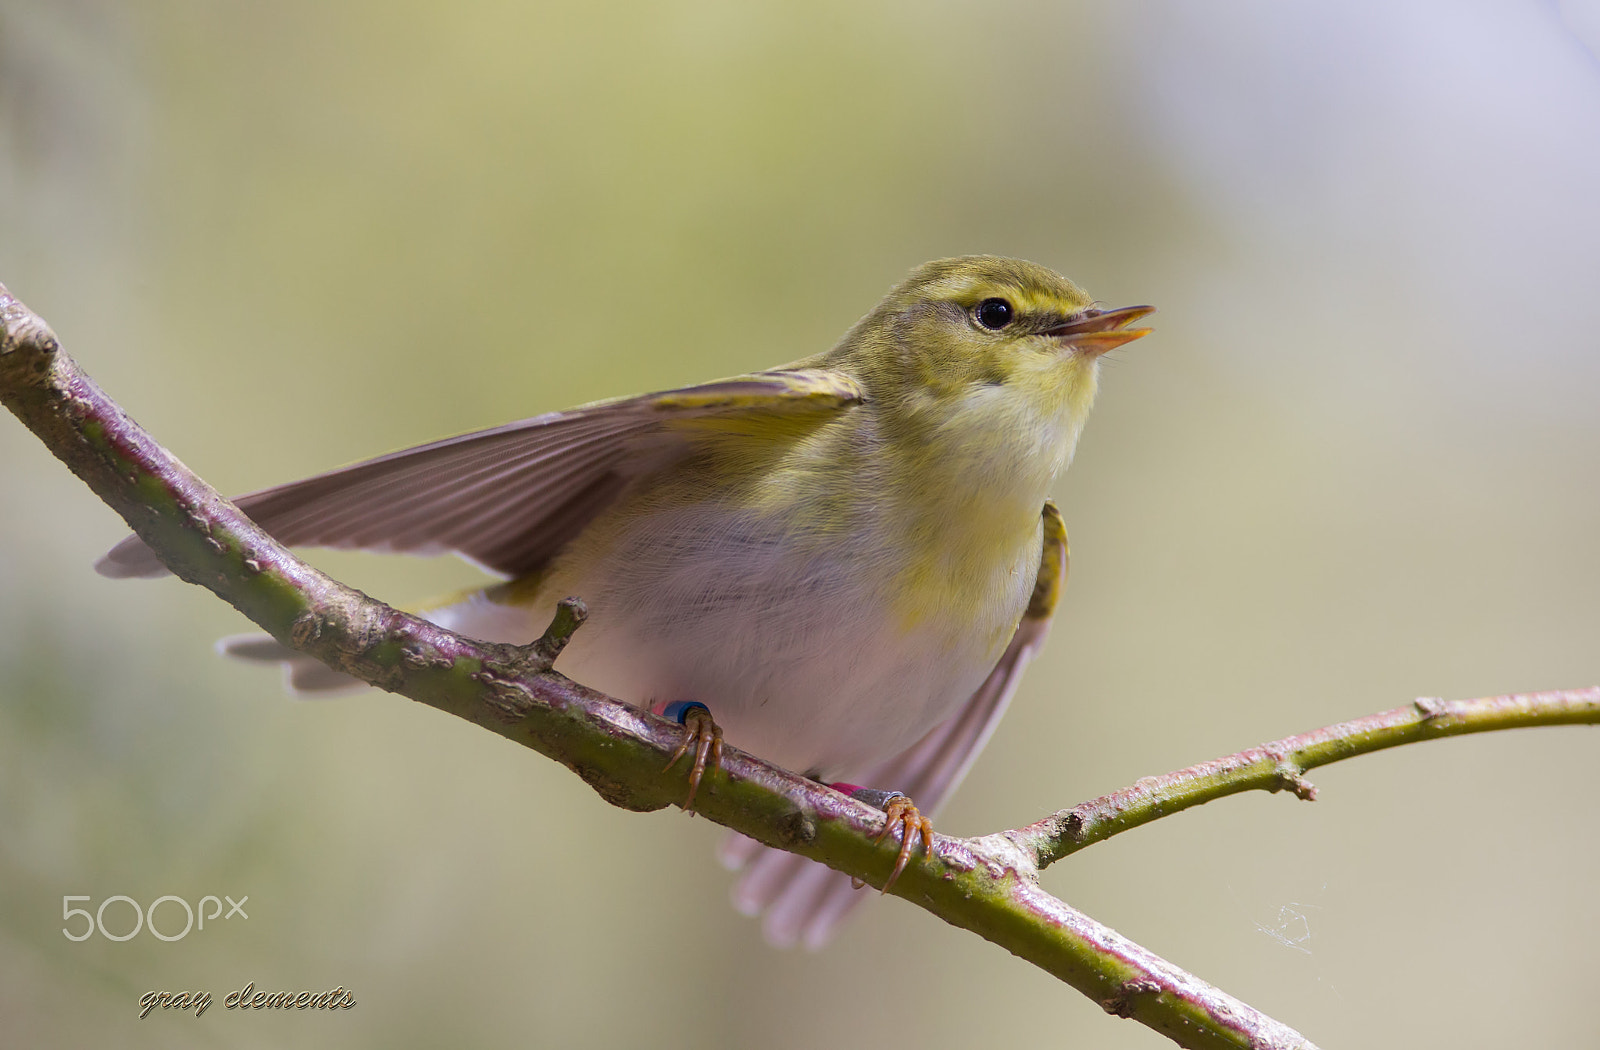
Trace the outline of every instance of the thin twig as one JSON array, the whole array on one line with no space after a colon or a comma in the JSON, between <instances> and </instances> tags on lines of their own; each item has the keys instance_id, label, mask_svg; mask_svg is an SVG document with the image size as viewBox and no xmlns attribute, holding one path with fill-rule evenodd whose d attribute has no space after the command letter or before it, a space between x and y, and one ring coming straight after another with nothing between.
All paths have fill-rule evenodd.
<instances>
[{"instance_id":1,"label":"thin twig","mask_svg":"<svg viewBox=\"0 0 1600 1050\"><path fill-rule=\"evenodd\" d=\"M1600 687L1586 689L1509 695L1453 701L1424 697L1405 707L1382 712L1261 745L1171 773L1143 778L1132 786L1059 812L1028 826L1005 833L1042 868L1081 849L1135 827L1218 798L1251 790L1288 791L1307 802L1316 799L1316 789L1303 775L1312 768L1404 744L1466 734L1526 727L1600 723Z\"/></svg>"}]
</instances>

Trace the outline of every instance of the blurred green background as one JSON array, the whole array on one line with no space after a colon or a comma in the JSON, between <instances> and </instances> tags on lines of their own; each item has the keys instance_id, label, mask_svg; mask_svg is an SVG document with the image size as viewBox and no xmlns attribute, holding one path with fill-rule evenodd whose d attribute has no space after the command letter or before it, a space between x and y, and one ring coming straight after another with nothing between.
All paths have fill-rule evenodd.
<instances>
[{"instance_id":1,"label":"blurred green background","mask_svg":"<svg viewBox=\"0 0 1600 1050\"><path fill-rule=\"evenodd\" d=\"M965 835L1016 825L1148 775L1424 695L1455 697L1600 683L1600 12L1580 3L1067 3L271 4L0 1L0 279L49 321L85 367L155 435L224 492L248 490L405 445L589 400L777 364L826 346L918 261L976 250L1023 256L1065 271L1108 304L1156 303L1158 334L1114 355L1075 466L1058 491L1073 539L1073 578L1050 645L941 827ZM382 693L315 705L283 700L275 674L218 661L210 641L248 625L207 593L175 583L111 583L89 569L124 526L8 417L0 427L0 1035L7 1046L951 1046L1014 1036L1105 1049L1165 1045L1023 963L898 901L875 902L822 954L774 951L729 907L710 823L611 810L563 768L445 716ZM1321 802L1255 795L1214 804L1097 847L1048 871L1045 885L1075 905L1328 1046L1593 1046L1600 921L1597 736L1586 729L1525 731L1407 748L1316 772ZM60 900L249 895L248 914L178 940L66 941ZM135 1015L142 992L205 988L220 997L250 980L271 988L352 988L360 1005L338 1013ZM317 562L383 598L404 602L473 580L464 563L318 555Z\"/></svg>"}]
</instances>

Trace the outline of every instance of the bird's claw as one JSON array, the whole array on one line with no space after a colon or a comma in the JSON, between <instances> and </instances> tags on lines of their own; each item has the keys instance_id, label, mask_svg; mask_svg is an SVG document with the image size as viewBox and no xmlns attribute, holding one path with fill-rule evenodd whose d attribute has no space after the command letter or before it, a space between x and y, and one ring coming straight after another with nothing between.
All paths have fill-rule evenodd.
<instances>
[{"instance_id":1,"label":"bird's claw","mask_svg":"<svg viewBox=\"0 0 1600 1050\"><path fill-rule=\"evenodd\" d=\"M695 799L700 785L706 773L720 768L723 748L723 732L713 719L708 709L700 703L684 704L682 710L676 713L677 720L685 727L684 737L662 771L669 771L682 756L694 750L688 778L688 795L682 808L693 816ZM674 714L669 707L667 714Z\"/></svg>"},{"instance_id":2,"label":"bird's claw","mask_svg":"<svg viewBox=\"0 0 1600 1050\"><path fill-rule=\"evenodd\" d=\"M875 844L883 842L895 828L899 829L900 846L895 864L880 892L887 893L908 865L914 841L920 837L926 857L933 857L934 846L931 820L923 816L910 798L904 795L895 795L884 804L885 820L883 828L874 840Z\"/></svg>"},{"instance_id":3,"label":"bird's claw","mask_svg":"<svg viewBox=\"0 0 1600 1050\"><path fill-rule=\"evenodd\" d=\"M899 791L874 789L843 782L833 782L829 786L854 799L882 809L885 814L884 826L873 840L875 844L883 842L895 828L899 828L900 845L895 864L881 891L887 893L908 865L913 843L919 836L923 843L925 856L932 858L934 850L931 820L923 817L911 798ZM863 880L851 877L852 888L858 889L866 884Z\"/></svg>"}]
</instances>

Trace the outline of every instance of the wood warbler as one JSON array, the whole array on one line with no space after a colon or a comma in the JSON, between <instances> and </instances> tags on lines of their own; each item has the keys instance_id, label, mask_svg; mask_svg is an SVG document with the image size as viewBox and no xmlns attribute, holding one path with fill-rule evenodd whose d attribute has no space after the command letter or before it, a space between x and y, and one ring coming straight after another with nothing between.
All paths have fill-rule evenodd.
<instances>
[{"instance_id":1,"label":"wood warbler","mask_svg":"<svg viewBox=\"0 0 1600 1050\"><path fill-rule=\"evenodd\" d=\"M931 813L949 796L989 736L1044 634L1066 572L1066 530L1046 492L1069 463L1096 391L1099 356L1149 332L1132 326L1150 307L1103 311L1076 285L1034 263L972 255L923 264L825 352L780 368L660 393L605 401L423 445L236 499L237 506L283 544L426 554L456 552L506 579L421 612L435 623L480 639L525 643L538 636L563 596L581 596L591 615L561 655L560 669L572 679L688 724L696 751L687 803L721 733L740 748L883 805L902 842L898 868L929 826L906 794ZM818 946L857 899L845 877L813 862L734 837L724 859L746 871L733 895L741 911L764 913L769 940ZM284 663L293 691L317 695L357 683L263 635L223 640L229 654ZM108 577L159 576L166 571L147 546L130 536L96 565Z\"/></svg>"}]
</instances>

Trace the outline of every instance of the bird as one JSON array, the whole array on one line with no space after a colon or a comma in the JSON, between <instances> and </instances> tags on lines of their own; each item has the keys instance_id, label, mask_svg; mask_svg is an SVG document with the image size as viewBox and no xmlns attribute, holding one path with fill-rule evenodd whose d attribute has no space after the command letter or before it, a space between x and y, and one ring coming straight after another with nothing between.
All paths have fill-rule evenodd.
<instances>
[{"instance_id":1,"label":"bird","mask_svg":"<svg viewBox=\"0 0 1600 1050\"><path fill-rule=\"evenodd\" d=\"M416 610L440 626L486 641L529 643L565 596L580 596L591 614L561 654L559 670L576 681L686 725L689 809L706 767L718 761L722 741L881 807L901 844L892 882L918 840L931 853L931 820L984 747L1047 631L1068 570L1067 532L1049 491L1069 465L1096 394L1101 356L1146 334L1147 305L1105 310L1081 288L1042 265L991 255L967 255L919 265L828 350L780 367L667 391L606 400L418 446L236 498L238 508L284 545L465 557L499 579ZM724 863L743 872L732 893L739 911L760 916L769 942L821 947L862 897L844 874L735 834L721 850ZM361 683L263 634L223 639L226 654L283 665L291 692L326 697ZM108 577L159 577L167 570L138 537L127 537L95 564Z\"/></svg>"}]
</instances>

